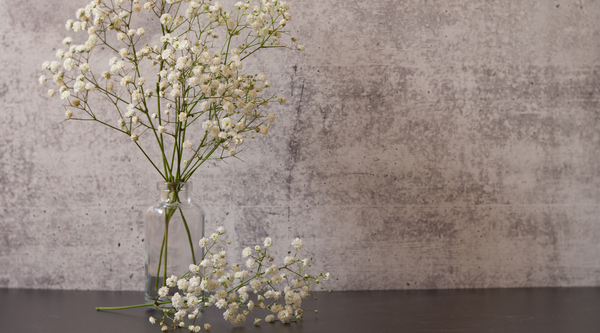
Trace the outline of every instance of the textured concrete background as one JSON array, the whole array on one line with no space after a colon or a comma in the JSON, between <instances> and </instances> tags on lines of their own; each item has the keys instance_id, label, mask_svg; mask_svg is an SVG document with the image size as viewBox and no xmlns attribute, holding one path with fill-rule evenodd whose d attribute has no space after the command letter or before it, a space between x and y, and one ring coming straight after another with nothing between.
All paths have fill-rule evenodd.
<instances>
[{"instance_id":1,"label":"textured concrete background","mask_svg":"<svg viewBox=\"0 0 600 333\"><path fill-rule=\"evenodd\" d=\"M362 1L293 1L291 28L306 47L306 52L272 55L253 65L271 77L275 89L289 98L268 138L248 144L240 162L212 164L194 176L195 200L206 209L208 229L224 224L238 250L270 234L278 244L275 251L283 255L291 238L299 235L316 256L318 269L330 271L334 277L329 286L335 289L377 289L557 286L600 286L600 1L567 0L561 1L400 0ZM143 210L157 199L156 174L129 140L92 123L60 123L64 114L58 100L48 100L37 82L42 61L51 60L65 33L63 25L86 1L48 0L0 1L0 61L2 65L0 147L0 288L143 289Z\"/></svg>"}]
</instances>

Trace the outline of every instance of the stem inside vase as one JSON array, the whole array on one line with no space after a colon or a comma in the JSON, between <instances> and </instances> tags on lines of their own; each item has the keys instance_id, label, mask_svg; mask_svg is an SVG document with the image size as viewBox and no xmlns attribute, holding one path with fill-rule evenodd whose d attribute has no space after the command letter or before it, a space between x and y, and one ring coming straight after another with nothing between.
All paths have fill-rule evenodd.
<instances>
[{"instance_id":1,"label":"stem inside vase","mask_svg":"<svg viewBox=\"0 0 600 333\"><path fill-rule=\"evenodd\" d=\"M145 300L152 303L158 295L158 290L162 287L167 285L167 280L172 274L179 278L188 271L189 264L198 263L196 253L200 248L196 249L197 241L204 236L204 211L197 205L190 202L189 195L191 183L159 183L158 188L160 192L160 201L148 209L146 213L146 275ZM178 291L176 287L170 287L168 295L171 296Z\"/></svg>"}]
</instances>

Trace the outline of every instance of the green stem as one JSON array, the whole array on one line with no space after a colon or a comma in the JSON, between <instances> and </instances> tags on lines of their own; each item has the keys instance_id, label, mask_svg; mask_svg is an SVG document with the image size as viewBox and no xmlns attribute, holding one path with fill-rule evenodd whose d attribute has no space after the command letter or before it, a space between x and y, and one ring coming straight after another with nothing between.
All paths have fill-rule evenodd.
<instances>
[{"instance_id":1,"label":"green stem","mask_svg":"<svg viewBox=\"0 0 600 333\"><path fill-rule=\"evenodd\" d=\"M193 263L195 264L199 263L196 261L193 243L191 236L191 235L187 222L181 209L181 207L179 207L179 209L185 228L187 233L188 239L190 246L192 257Z\"/></svg>"},{"instance_id":2,"label":"green stem","mask_svg":"<svg viewBox=\"0 0 600 333\"><path fill-rule=\"evenodd\" d=\"M163 302L151 303L135 305L128 306L112 307L95 307L96 311L119 310L122 309L126 309L144 307L149 307L157 305L162 305L172 303L169 301L167 302Z\"/></svg>"},{"instance_id":3,"label":"green stem","mask_svg":"<svg viewBox=\"0 0 600 333\"><path fill-rule=\"evenodd\" d=\"M159 278L161 265L162 261L163 251L166 245L166 238L164 234L160 252L158 265L156 277L156 282L155 289L158 290L159 288ZM163 280L163 285L164 285L166 280Z\"/></svg>"},{"instance_id":4,"label":"green stem","mask_svg":"<svg viewBox=\"0 0 600 333\"><path fill-rule=\"evenodd\" d=\"M165 217L165 236L164 234L165 240L164 258L163 277L163 286L166 285L167 273L167 262L168 254L167 256L168 250L168 227L170 219L170 217L168 213Z\"/></svg>"},{"instance_id":5,"label":"green stem","mask_svg":"<svg viewBox=\"0 0 600 333\"><path fill-rule=\"evenodd\" d=\"M187 175L184 175L184 181L188 181L191 176L214 152L220 145L219 144L215 144L215 145L210 152L206 155L204 157L201 161L198 161L196 162L197 164L193 169L189 171Z\"/></svg>"},{"instance_id":6,"label":"green stem","mask_svg":"<svg viewBox=\"0 0 600 333\"><path fill-rule=\"evenodd\" d=\"M165 175L162 174L162 173L154 163L151 159L137 142L135 142L136 146L141 150L144 155L156 170L161 176L164 180L165 179Z\"/></svg>"}]
</instances>

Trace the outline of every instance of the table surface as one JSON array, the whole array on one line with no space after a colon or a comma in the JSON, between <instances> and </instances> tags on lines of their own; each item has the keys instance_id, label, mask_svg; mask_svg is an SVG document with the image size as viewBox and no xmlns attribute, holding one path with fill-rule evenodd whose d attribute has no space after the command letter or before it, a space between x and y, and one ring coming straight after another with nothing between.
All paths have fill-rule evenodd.
<instances>
[{"instance_id":1,"label":"table surface","mask_svg":"<svg viewBox=\"0 0 600 333\"><path fill-rule=\"evenodd\" d=\"M202 320L212 325L210 332L261 333L280 332L353 332L368 333L391 332L472 332L548 333L559 332L600 333L600 288L525 288L517 289L420 290L400 291L354 291L326 293L317 293L318 300L305 301L304 307L320 309L318 314L306 313L303 320L293 324L265 323L258 327L254 326L250 320L244 324L235 326L223 320L220 310L213 308L204 310ZM148 317L156 312L145 308L100 312L95 311L95 306L114 306L138 304L143 300L143 292L121 291L78 291L11 289L0 289L0 333L25 332L63 333L78 332L96 333L107 332L160 332L160 328L149 323ZM186 328L175 332L190 332ZM262 312L263 317L268 313Z\"/></svg>"}]
</instances>

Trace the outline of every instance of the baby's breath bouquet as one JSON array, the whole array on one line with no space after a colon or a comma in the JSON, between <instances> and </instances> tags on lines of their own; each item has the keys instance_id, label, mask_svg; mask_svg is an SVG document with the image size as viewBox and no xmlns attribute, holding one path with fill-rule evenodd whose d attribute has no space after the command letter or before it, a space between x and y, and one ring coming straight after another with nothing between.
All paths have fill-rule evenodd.
<instances>
[{"instance_id":1,"label":"baby's breath bouquet","mask_svg":"<svg viewBox=\"0 0 600 333\"><path fill-rule=\"evenodd\" d=\"M291 17L288 4L278 0L255 0L235 3L229 10L219 2L211 0L148 0L142 4L139 0L94 0L77 11L75 20L67 20L66 29L73 34L63 39L64 48L56 50L57 60L44 62L42 66L48 73L39 78L41 85L53 80L57 87L48 91L50 97L59 96L63 102L67 121L96 122L128 137L157 171L165 184L166 202L162 207L164 227L158 263L154 269L154 295L168 284L168 252L173 234L167 235L171 226L177 223L184 232L177 242L189 243L189 262L196 262L198 257L194 251L194 235L182 209L185 184L206 161L237 157L247 139L267 135L276 115L264 110L272 102L285 103L287 98L268 92L271 85L265 74L244 72L244 63L264 50L274 48L304 50L288 32L286 26Z\"/></svg>"},{"instance_id":2,"label":"baby's breath bouquet","mask_svg":"<svg viewBox=\"0 0 600 333\"><path fill-rule=\"evenodd\" d=\"M285 103L286 97L266 93L271 84L263 74L242 72L244 61L261 50L272 48L292 48L283 44L282 38L290 33L284 29L291 18L288 4L277 0L267 0L238 2L230 12L217 1L205 0L150 0L142 5L139 0L95 0L76 12L77 19L66 21L67 30L86 35L85 39L67 37L62 41L66 49L60 49L55 53L59 60L43 62L42 68L48 71L58 90L52 89L48 91L49 96L59 95L64 102L66 119L71 120L98 122L130 138L166 182L186 182L206 160L236 156L247 138L267 135L275 116L261 111L263 107L272 102ZM92 56L101 47L112 51L112 56L94 68ZM112 105L110 113L97 112L94 96L100 96ZM160 150L159 156L151 158L143 147L155 143ZM151 30L156 36L148 36L142 22L155 24L160 27ZM195 126L202 126L201 135L192 140L189 135L201 132ZM149 21L142 18L143 14L157 17ZM48 80L45 75L39 78L43 85ZM295 49L304 50L303 45L296 45Z\"/></svg>"}]
</instances>

